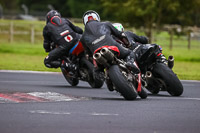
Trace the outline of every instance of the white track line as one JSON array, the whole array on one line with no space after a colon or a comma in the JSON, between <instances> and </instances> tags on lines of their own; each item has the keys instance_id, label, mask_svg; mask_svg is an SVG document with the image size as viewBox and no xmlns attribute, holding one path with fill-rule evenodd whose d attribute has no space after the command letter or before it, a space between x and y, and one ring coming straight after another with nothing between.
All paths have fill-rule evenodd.
<instances>
[{"instance_id":1,"label":"white track line","mask_svg":"<svg viewBox=\"0 0 200 133\"><path fill-rule=\"evenodd\" d=\"M150 96L146 99L161 99L174 100L195 100L200 101L200 98L191 98L187 97L189 98L185 97L156 97L158 96L152 97Z\"/></svg>"},{"instance_id":2,"label":"white track line","mask_svg":"<svg viewBox=\"0 0 200 133\"><path fill-rule=\"evenodd\" d=\"M28 112L31 112L29 113L38 114L48 114L61 115L68 115L72 114L68 112L64 112L52 111L38 110L33 110Z\"/></svg>"},{"instance_id":3,"label":"white track line","mask_svg":"<svg viewBox=\"0 0 200 133\"><path fill-rule=\"evenodd\" d=\"M4 72L17 73L30 73L43 74L61 74L61 72L54 72L40 71L32 71L18 70L0 70L0 72Z\"/></svg>"},{"instance_id":4,"label":"white track line","mask_svg":"<svg viewBox=\"0 0 200 133\"><path fill-rule=\"evenodd\" d=\"M41 71L35 71L21 70L0 70L0 72L9 72L13 73L11 72L20 73L30 73L43 74L63 74L60 72L55 72ZM193 82L200 82L200 80L182 80L180 81Z\"/></svg>"},{"instance_id":5,"label":"white track line","mask_svg":"<svg viewBox=\"0 0 200 133\"><path fill-rule=\"evenodd\" d=\"M119 114L105 113L95 113L97 112L93 113L73 113L67 112L57 111L53 111L39 110L33 110L29 111L30 113L37 114L45 114L60 115L69 115L76 114L74 115L81 114L95 116L119 116Z\"/></svg>"},{"instance_id":6,"label":"white track line","mask_svg":"<svg viewBox=\"0 0 200 133\"><path fill-rule=\"evenodd\" d=\"M96 113L92 113L89 115L98 116L118 116L120 114L115 114L103 113L98 113L94 112Z\"/></svg>"}]
</instances>

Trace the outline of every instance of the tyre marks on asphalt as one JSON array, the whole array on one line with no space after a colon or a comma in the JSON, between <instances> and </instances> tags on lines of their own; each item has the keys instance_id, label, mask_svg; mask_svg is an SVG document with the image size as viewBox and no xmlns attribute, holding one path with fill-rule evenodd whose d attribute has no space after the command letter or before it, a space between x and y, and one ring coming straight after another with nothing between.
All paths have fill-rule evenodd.
<instances>
[{"instance_id":1,"label":"tyre marks on asphalt","mask_svg":"<svg viewBox=\"0 0 200 133\"><path fill-rule=\"evenodd\" d=\"M34 102L47 102L64 101L72 101L87 100L88 98L83 97L79 97L68 95L58 93L54 92L32 92L26 93L16 92L14 93L0 93L0 103L17 103Z\"/></svg>"}]
</instances>

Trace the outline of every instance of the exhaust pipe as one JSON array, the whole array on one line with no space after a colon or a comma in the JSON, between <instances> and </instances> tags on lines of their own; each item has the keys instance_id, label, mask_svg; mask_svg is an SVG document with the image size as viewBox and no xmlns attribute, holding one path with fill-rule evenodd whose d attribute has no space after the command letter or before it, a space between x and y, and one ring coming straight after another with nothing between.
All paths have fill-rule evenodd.
<instances>
[{"instance_id":1,"label":"exhaust pipe","mask_svg":"<svg viewBox=\"0 0 200 133\"><path fill-rule=\"evenodd\" d=\"M107 62L107 61L100 53L96 53L93 55L93 59L94 59L100 64L106 64Z\"/></svg>"},{"instance_id":2,"label":"exhaust pipe","mask_svg":"<svg viewBox=\"0 0 200 133\"><path fill-rule=\"evenodd\" d=\"M114 54L107 48L102 48L100 52L108 61L112 61L114 58Z\"/></svg>"},{"instance_id":3,"label":"exhaust pipe","mask_svg":"<svg viewBox=\"0 0 200 133\"><path fill-rule=\"evenodd\" d=\"M168 59L168 66L171 70L173 68L174 64L174 57L173 56L169 56Z\"/></svg>"},{"instance_id":4,"label":"exhaust pipe","mask_svg":"<svg viewBox=\"0 0 200 133\"><path fill-rule=\"evenodd\" d=\"M145 76L147 83L147 84L152 83L153 83L153 77L152 72L148 71L147 71L145 75Z\"/></svg>"},{"instance_id":5,"label":"exhaust pipe","mask_svg":"<svg viewBox=\"0 0 200 133\"><path fill-rule=\"evenodd\" d=\"M147 71L145 75L146 78L151 78L152 77L152 73L149 71Z\"/></svg>"}]
</instances>

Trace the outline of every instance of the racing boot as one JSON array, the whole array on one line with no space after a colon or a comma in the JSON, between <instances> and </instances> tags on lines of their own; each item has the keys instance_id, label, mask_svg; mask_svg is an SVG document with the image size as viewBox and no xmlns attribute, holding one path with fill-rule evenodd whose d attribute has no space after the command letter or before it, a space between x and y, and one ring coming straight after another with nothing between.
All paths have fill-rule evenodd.
<instances>
[{"instance_id":1,"label":"racing boot","mask_svg":"<svg viewBox=\"0 0 200 133\"><path fill-rule=\"evenodd\" d=\"M137 67L135 62L133 61L129 61L126 63L126 67L130 70L134 72L135 74L139 74L140 73L140 69Z\"/></svg>"},{"instance_id":2,"label":"racing boot","mask_svg":"<svg viewBox=\"0 0 200 133\"><path fill-rule=\"evenodd\" d=\"M93 79L98 79L96 80L104 81L105 79L104 75L104 71L100 68L96 68L96 66L93 71Z\"/></svg>"},{"instance_id":3,"label":"racing boot","mask_svg":"<svg viewBox=\"0 0 200 133\"><path fill-rule=\"evenodd\" d=\"M161 55L161 62L162 62L167 65L168 63L167 59L166 58L162 53Z\"/></svg>"},{"instance_id":4,"label":"racing boot","mask_svg":"<svg viewBox=\"0 0 200 133\"><path fill-rule=\"evenodd\" d=\"M165 63L163 64L168 65L168 62L165 56L161 53L160 52L157 56L157 61L160 62Z\"/></svg>"},{"instance_id":5,"label":"racing boot","mask_svg":"<svg viewBox=\"0 0 200 133\"><path fill-rule=\"evenodd\" d=\"M140 70L137 66L134 60L135 60L134 57L134 56L135 55L131 54L127 56L126 59L126 64L125 64L128 69L133 71L135 74L139 74L140 72Z\"/></svg>"},{"instance_id":6,"label":"racing boot","mask_svg":"<svg viewBox=\"0 0 200 133\"><path fill-rule=\"evenodd\" d=\"M67 62L63 60L61 66L62 68L63 66L66 70L74 72L77 70L77 66L75 64Z\"/></svg>"}]
</instances>

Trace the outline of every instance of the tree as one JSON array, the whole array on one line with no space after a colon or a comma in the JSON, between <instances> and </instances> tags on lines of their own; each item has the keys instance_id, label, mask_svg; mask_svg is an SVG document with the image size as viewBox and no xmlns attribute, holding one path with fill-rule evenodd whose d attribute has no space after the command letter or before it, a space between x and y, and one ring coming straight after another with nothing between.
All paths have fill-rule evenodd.
<instances>
[{"instance_id":1,"label":"tree","mask_svg":"<svg viewBox=\"0 0 200 133\"><path fill-rule=\"evenodd\" d=\"M159 27L163 25L164 24L175 24L173 23L185 25L194 24L193 22L193 18L192 17L194 12L199 12L200 1L196 0L165 0L113 0L109 1L105 0L102 0L103 5L104 9L104 14L107 15L113 14L114 18L118 21L125 23L127 23L131 26L138 27L144 26L146 30L145 32L148 37L151 38L153 25L154 26Z\"/></svg>"},{"instance_id":2,"label":"tree","mask_svg":"<svg viewBox=\"0 0 200 133\"><path fill-rule=\"evenodd\" d=\"M83 0L85 1L81 0L68 0L68 2L67 2L69 7L70 7L69 11L73 17L79 18L83 18L82 17L85 11L86 12L88 10L94 10L101 13L102 11L101 2L96 0Z\"/></svg>"}]
</instances>

